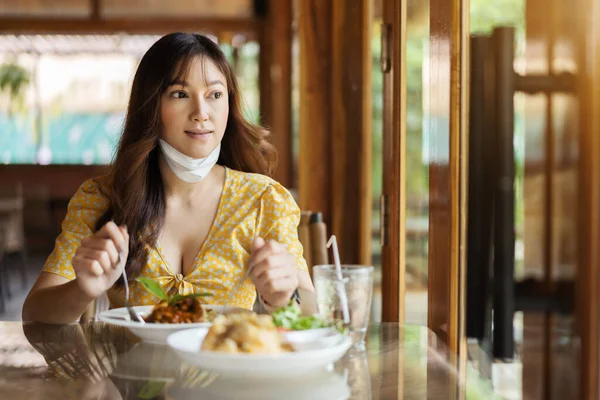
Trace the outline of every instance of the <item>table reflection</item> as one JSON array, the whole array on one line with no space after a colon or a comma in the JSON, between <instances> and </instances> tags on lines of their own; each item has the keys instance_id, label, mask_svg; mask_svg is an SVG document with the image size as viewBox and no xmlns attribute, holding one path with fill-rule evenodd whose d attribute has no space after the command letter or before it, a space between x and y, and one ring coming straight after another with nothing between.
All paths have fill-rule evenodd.
<instances>
[{"instance_id":1,"label":"table reflection","mask_svg":"<svg viewBox=\"0 0 600 400\"><path fill-rule=\"evenodd\" d=\"M457 372L430 332L424 327L389 324L374 325L369 328L365 349L352 349L340 360L329 368L284 379L243 378L204 371L182 361L176 353L166 346L144 343L126 330L97 323L60 326L6 322L0 324L0 336L11 340L0 341L0 355L11 351L11 363L0 357L0 398L23 399L43 398L48 399L196 399L200 398L243 399L396 399L445 399L452 396L460 386ZM39 353L36 365L18 365L14 360L23 360Z\"/></svg>"}]
</instances>

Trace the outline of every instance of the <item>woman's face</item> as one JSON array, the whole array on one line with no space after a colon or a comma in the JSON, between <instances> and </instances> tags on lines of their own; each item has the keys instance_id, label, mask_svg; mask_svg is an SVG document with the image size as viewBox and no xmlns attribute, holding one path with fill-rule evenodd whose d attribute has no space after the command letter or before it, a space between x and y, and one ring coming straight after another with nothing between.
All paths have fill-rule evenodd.
<instances>
[{"instance_id":1,"label":"woman's face","mask_svg":"<svg viewBox=\"0 0 600 400\"><path fill-rule=\"evenodd\" d=\"M161 98L161 117L162 127L161 138L180 152L192 158L205 158L213 151L222 140L227 124L229 109L228 89L226 79L212 61L206 58L196 57L192 60L185 82L172 82Z\"/></svg>"}]
</instances>

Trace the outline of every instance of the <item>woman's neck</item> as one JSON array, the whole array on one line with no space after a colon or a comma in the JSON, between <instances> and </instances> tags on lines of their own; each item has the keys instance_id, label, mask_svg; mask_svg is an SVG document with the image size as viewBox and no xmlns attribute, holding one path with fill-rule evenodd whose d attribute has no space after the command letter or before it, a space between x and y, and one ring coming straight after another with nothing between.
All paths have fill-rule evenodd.
<instances>
[{"instance_id":1,"label":"woman's neck","mask_svg":"<svg viewBox=\"0 0 600 400\"><path fill-rule=\"evenodd\" d=\"M159 168L164 186L165 194L168 199L180 199L186 201L195 197L208 189L210 190L217 183L219 171L222 167L218 165L214 166L205 178L198 182L186 182L177 177L169 167L163 157L159 156Z\"/></svg>"}]
</instances>

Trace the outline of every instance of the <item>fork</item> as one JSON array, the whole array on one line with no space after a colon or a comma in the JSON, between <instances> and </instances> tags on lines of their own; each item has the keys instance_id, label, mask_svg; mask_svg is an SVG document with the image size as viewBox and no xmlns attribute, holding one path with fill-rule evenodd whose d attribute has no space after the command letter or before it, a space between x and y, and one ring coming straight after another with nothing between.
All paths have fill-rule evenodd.
<instances>
[{"instance_id":1,"label":"fork","mask_svg":"<svg viewBox=\"0 0 600 400\"><path fill-rule=\"evenodd\" d=\"M126 262L126 258L123 253L119 253L119 261L121 265L123 279L124 279L125 288L126 296L125 301L125 305L132 321L135 321L144 324L145 322L143 318L138 315L135 311L129 304L129 289L127 275L125 267Z\"/></svg>"}]
</instances>

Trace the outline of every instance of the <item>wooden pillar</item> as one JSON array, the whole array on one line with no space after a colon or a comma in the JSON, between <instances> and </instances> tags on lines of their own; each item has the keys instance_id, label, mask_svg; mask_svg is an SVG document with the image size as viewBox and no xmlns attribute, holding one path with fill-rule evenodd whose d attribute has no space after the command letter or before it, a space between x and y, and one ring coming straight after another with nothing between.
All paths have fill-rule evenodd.
<instances>
[{"instance_id":1,"label":"wooden pillar","mask_svg":"<svg viewBox=\"0 0 600 400\"><path fill-rule=\"evenodd\" d=\"M371 264L370 244L371 236L370 218L371 210L371 56L370 48L372 8L371 0L336 0L330 1L300 0L299 15L300 49L301 54L299 191L301 207L315 211L323 211L330 233L337 235L342 263Z\"/></svg>"},{"instance_id":2,"label":"wooden pillar","mask_svg":"<svg viewBox=\"0 0 600 400\"><path fill-rule=\"evenodd\" d=\"M332 165L331 154L332 107L331 102L331 77L332 5L330 1L312 0L300 0L298 18L299 23L300 61L299 153L298 162L298 191L300 207L307 210L323 212L329 234L331 231L331 211L330 183Z\"/></svg>"},{"instance_id":3,"label":"wooden pillar","mask_svg":"<svg viewBox=\"0 0 600 400\"><path fill-rule=\"evenodd\" d=\"M331 197L333 206L332 221L332 232L337 235L339 244L344 247L342 261L348 263L371 264L371 230L370 221L372 202L371 173L371 129L372 119L371 48L372 0L333 0L332 69L332 161Z\"/></svg>"},{"instance_id":4,"label":"wooden pillar","mask_svg":"<svg viewBox=\"0 0 600 400\"><path fill-rule=\"evenodd\" d=\"M279 161L275 179L288 188L293 186L294 164L292 154L292 125L291 121L292 93L292 33L293 7L292 0L267 0L266 15L262 16L263 22L260 28L259 38L260 42L259 69L260 101L261 122L269 128L272 134L273 142L278 151Z\"/></svg>"}]
</instances>

